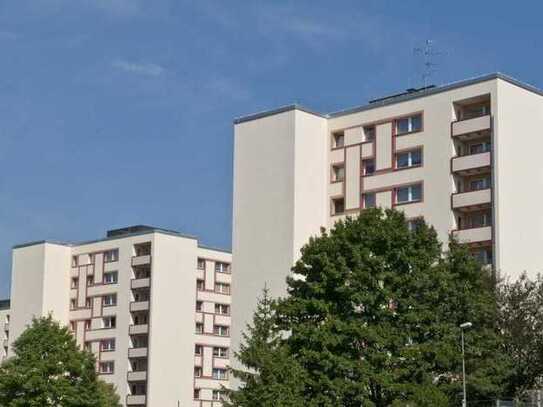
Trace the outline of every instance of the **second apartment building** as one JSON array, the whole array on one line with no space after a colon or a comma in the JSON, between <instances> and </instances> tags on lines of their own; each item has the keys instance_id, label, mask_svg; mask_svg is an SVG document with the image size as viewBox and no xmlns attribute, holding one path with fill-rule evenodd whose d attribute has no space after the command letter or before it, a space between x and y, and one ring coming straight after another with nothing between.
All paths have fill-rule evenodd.
<instances>
[{"instance_id":1,"label":"second apartment building","mask_svg":"<svg viewBox=\"0 0 543 407\"><path fill-rule=\"evenodd\" d=\"M374 100L366 105L330 114L317 113L297 105L289 106L240 118L235 121L233 252L236 269L234 295L233 324L239 327L249 321L255 307L257 294L267 284L273 296L285 295L285 279L305 243L323 227L331 227L337 220L373 206L401 209L411 221L422 218L435 227L441 242L447 242L450 233L469 246L480 261L491 265L502 275L514 277L525 271L532 274L543 270L543 260L539 254L543 241L543 216L539 196L543 186L543 175L540 164L543 147L543 92L502 74L492 74L443 86L409 90L404 93ZM234 331L233 348L238 349L241 338L239 331Z\"/></svg>"},{"instance_id":2,"label":"second apartment building","mask_svg":"<svg viewBox=\"0 0 543 407\"><path fill-rule=\"evenodd\" d=\"M92 352L97 360L96 368L101 378L115 385L124 406L168 406L219 407L221 403L221 388L229 384L227 367L230 355L231 257L229 252L202 246L195 238L172 231L146 226L135 226L108 232L106 238L84 243L35 242L17 246L13 249L11 303L9 308L0 312L0 317L9 318L9 339L4 340L4 349L10 354L9 346L24 330L33 318L50 314L72 331L78 345Z\"/></svg>"}]
</instances>

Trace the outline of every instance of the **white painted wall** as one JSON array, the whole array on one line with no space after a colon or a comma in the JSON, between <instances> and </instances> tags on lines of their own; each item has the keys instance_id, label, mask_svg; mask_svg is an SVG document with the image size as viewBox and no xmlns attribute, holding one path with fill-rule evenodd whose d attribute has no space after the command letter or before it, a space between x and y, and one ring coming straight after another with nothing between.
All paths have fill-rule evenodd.
<instances>
[{"instance_id":1,"label":"white painted wall","mask_svg":"<svg viewBox=\"0 0 543 407\"><path fill-rule=\"evenodd\" d=\"M540 254L543 243L543 215L541 201L538 197L543 188L543 168L540 163L543 149L543 97L501 80L498 83L497 112L494 123L495 139L494 147L495 165L494 195L497 204L495 210L496 226L496 259L498 271L503 275L515 277L526 271L532 276L543 271L543 258Z\"/></svg>"}]
</instances>

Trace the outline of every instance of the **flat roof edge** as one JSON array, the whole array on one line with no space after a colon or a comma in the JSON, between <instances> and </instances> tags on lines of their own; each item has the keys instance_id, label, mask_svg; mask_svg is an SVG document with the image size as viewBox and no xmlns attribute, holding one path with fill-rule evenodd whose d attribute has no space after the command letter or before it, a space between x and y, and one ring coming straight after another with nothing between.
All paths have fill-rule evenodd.
<instances>
[{"instance_id":1,"label":"flat roof edge","mask_svg":"<svg viewBox=\"0 0 543 407\"><path fill-rule=\"evenodd\" d=\"M311 110L303 106L296 104L292 104L269 110L263 111L248 115L239 117L234 119L234 124L238 124L259 119L262 118L275 115L293 110L297 110L323 118L327 118L327 115L317 112Z\"/></svg>"},{"instance_id":2,"label":"flat roof edge","mask_svg":"<svg viewBox=\"0 0 543 407\"><path fill-rule=\"evenodd\" d=\"M198 248L208 250L222 252L228 254L232 254L232 251L230 250L225 249L216 247L210 246L203 244L198 244Z\"/></svg>"},{"instance_id":3,"label":"flat roof edge","mask_svg":"<svg viewBox=\"0 0 543 407\"><path fill-rule=\"evenodd\" d=\"M65 242L56 241L50 240L41 240L39 241L35 241L27 242L19 244L12 246L12 249L16 249L28 247L43 244L52 244L70 247L74 246L73 245L73 244Z\"/></svg>"}]
</instances>

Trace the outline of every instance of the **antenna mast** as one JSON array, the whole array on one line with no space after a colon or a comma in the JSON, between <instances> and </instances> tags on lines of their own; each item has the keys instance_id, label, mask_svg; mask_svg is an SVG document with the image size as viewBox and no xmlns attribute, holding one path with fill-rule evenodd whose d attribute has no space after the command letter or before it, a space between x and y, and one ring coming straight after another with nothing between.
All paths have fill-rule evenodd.
<instances>
[{"instance_id":1,"label":"antenna mast","mask_svg":"<svg viewBox=\"0 0 543 407\"><path fill-rule=\"evenodd\" d=\"M423 62L421 77L424 87L428 87L430 78L437 70L436 68L438 64L433 60L437 56L442 55L442 52L436 51L434 48L434 40L426 40L424 47L418 47L413 49L414 56L422 56Z\"/></svg>"}]
</instances>

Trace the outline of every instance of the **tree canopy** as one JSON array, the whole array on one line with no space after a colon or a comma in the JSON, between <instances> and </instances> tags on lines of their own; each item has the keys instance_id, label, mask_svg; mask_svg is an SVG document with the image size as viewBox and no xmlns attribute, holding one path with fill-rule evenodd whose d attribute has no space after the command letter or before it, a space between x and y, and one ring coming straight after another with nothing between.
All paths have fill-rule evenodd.
<instances>
[{"instance_id":1,"label":"tree canopy","mask_svg":"<svg viewBox=\"0 0 543 407\"><path fill-rule=\"evenodd\" d=\"M119 398L112 386L98 379L95 369L95 359L91 353L79 350L73 336L66 327L62 327L49 316L33 320L31 326L20 335L13 345L14 356L6 360L0 367L0 407L42 407L46 406L81 407L120 407Z\"/></svg>"},{"instance_id":2,"label":"tree canopy","mask_svg":"<svg viewBox=\"0 0 543 407\"><path fill-rule=\"evenodd\" d=\"M311 239L304 248L287 281L288 295L270 304L268 332L273 332L273 339L260 335L271 347L253 342L256 333L249 328L240 357L241 363L251 368L249 377L244 377L238 373L243 385L232 394L233 406L257 406L248 400L266 389L260 373L271 367L266 357L260 356L257 363L248 364L244 357L257 348L264 352L279 349L284 352L285 370L291 360L296 373L295 380L284 380L282 386L288 386L294 381L297 386L293 398L275 406L290 406L296 398L302 397L304 406L441 406L458 405L461 392L460 324L470 320L474 327L466 332L466 359L468 391L472 399L481 401L477 405L492 405L503 389L510 363L509 358L501 352L503 345L497 328L496 301L492 276L483 270L464 247L453 241L444 253L434 230L421 220L414 229L409 228L404 215L400 211L373 209L364 211L360 216L340 221L329 231L322 231L320 236Z\"/></svg>"}]
</instances>

